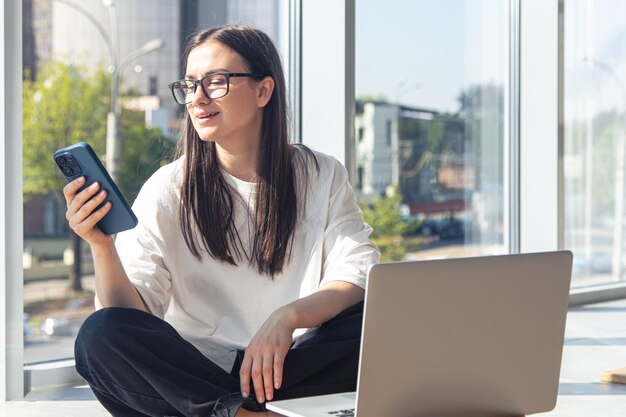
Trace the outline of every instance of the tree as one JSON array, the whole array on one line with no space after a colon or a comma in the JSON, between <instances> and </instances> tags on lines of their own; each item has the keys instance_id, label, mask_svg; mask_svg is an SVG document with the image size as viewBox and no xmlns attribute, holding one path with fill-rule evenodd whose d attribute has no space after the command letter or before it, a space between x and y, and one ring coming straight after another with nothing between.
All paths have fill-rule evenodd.
<instances>
[{"instance_id":1,"label":"tree","mask_svg":"<svg viewBox=\"0 0 626 417\"><path fill-rule=\"evenodd\" d=\"M355 100L358 102L364 103L369 102L389 102L388 98L385 94L381 93L376 93L378 94L367 94L361 95Z\"/></svg>"},{"instance_id":2,"label":"tree","mask_svg":"<svg viewBox=\"0 0 626 417\"><path fill-rule=\"evenodd\" d=\"M402 236L407 233L409 225L401 219L400 205L402 202L402 196L397 186L390 194L377 198L372 205L361 205L365 222L373 228L372 239L377 245L381 252L381 261L400 261L405 259L406 253L406 249L402 241Z\"/></svg>"},{"instance_id":3,"label":"tree","mask_svg":"<svg viewBox=\"0 0 626 417\"><path fill-rule=\"evenodd\" d=\"M41 69L34 81L25 80L23 88L23 131L24 191L25 199L54 190L60 190L66 182L52 160L52 153L58 149L80 141L88 141L96 153L100 155L104 154L106 129L106 116L108 109L109 84L107 75L102 71L98 71L91 77L81 76L77 68L53 61Z\"/></svg>"},{"instance_id":4,"label":"tree","mask_svg":"<svg viewBox=\"0 0 626 417\"><path fill-rule=\"evenodd\" d=\"M51 62L39 71L33 82L26 76L23 87L23 149L24 180L23 191L26 200L35 195L61 191L65 181L52 160L51 155L58 149L80 141L88 141L97 153L102 154L105 146L106 120L108 105L107 99L109 89L108 78L102 70L97 70L92 77L82 76L77 67L71 66L56 62ZM70 276L71 288L77 291L82 291L80 265L80 238L73 233L74 267Z\"/></svg>"},{"instance_id":5,"label":"tree","mask_svg":"<svg viewBox=\"0 0 626 417\"><path fill-rule=\"evenodd\" d=\"M52 160L52 155L57 149L82 141L87 141L102 159L105 154L107 112L110 104L110 76L101 69L88 76L79 68L54 61L39 71L35 80L31 81L25 76L23 92L23 125L24 195L26 200L36 195L52 193L59 196L66 181ZM144 126L143 113L124 110L120 132L122 139L122 159L118 186L131 203L144 181L165 162L171 159L173 141L164 136L158 129L149 129ZM74 234L75 270L70 278L73 290L81 290L80 275L80 239Z\"/></svg>"},{"instance_id":6,"label":"tree","mask_svg":"<svg viewBox=\"0 0 626 417\"><path fill-rule=\"evenodd\" d=\"M171 161L174 151L175 141L165 135L157 128L146 128L143 121L144 117L143 112L124 110L122 117L121 136L123 138L121 151L122 157L120 168L121 175L117 185L131 205L142 185L158 168Z\"/></svg>"}]
</instances>

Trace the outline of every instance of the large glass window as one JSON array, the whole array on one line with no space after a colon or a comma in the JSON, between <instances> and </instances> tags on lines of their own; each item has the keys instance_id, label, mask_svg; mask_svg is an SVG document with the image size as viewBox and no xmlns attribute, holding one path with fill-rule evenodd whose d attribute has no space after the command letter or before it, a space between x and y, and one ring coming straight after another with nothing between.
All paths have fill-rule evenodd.
<instances>
[{"instance_id":1,"label":"large glass window","mask_svg":"<svg viewBox=\"0 0 626 417\"><path fill-rule=\"evenodd\" d=\"M105 162L108 126L114 70L119 78L118 99L121 105L118 132L121 138L121 157L117 182L130 204L145 180L161 165L169 162L179 126L180 108L172 99L166 84L179 78L181 51L187 36L198 28L229 23L245 23L255 25L267 32L277 45L286 66L288 42L288 0L256 0L196 2L127 0L123 1L82 0L33 0L24 2L24 156L24 330L25 338L24 361L30 363L72 357L74 338L82 322L93 310L94 285L93 266L88 247L72 237L65 218L66 205L61 192L65 180L51 158L55 150L79 141L88 141ZM118 54L116 67L111 57ZM75 260L81 267L75 270Z\"/></svg>"},{"instance_id":2,"label":"large glass window","mask_svg":"<svg viewBox=\"0 0 626 417\"><path fill-rule=\"evenodd\" d=\"M624 172L626 156L626 3L619 0L569 0L565 2L564 17L564 58L565 66L564 117L565 121L564 170L564 204L565 246L575 253L573 286L584 286L623 281L626 260L624 249L624 228L626 224Z\"/></svg>"},{"instance_id":3,"label":"large glass window","mask_svg":"<svg viewBox=\"0 0 626 417\"><path fill-rule=\"evenodd\" d=\"M437 2L422 0L412 1L388 0L383 8L376 0L358 0L356 4L356 174L356 190L367 220L374 228L375 238L383 253L383 260L418 259L500 253L508 251L505 229L505 152L509 62L509 1L446 0Z\"/></svg>"}]
</instances>

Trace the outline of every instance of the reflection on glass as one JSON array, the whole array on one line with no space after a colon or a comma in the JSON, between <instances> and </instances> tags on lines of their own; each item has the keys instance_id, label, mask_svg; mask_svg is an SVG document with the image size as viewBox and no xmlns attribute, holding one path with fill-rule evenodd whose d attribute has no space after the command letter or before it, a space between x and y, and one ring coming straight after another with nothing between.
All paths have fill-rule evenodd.
<instances>
[{"instance_id":1,"label":"reflection on glass","mask_svg":"<svg viewBox=\"0 0 626 417\"><path fill-rule=\"evenodd\" d=\"M24 257L24 361L28 363L72 357L74 338L83 321L93 310L94 285L93 268L89 249L84 243L79 256L75 257L65 216L66 206L60 189L66 182L51 158L54 150L82 140L88 141L99 156L104 158L110 94L110 51L117 49L122 57L144 45L148 40L158 37L166 43L163 49L132 61L122 76L120 93L123 110L119 129L122 139L122 157L118 186L131 204L144 182L161 164L168 163L178 126L181 107L174 102L167 84L180 78L180 50L187 36L200 27L242 22L256 25L272 36L286 63L288 0L236 0L225 2L103 2L99 0L73 1L78 7L70 7L63 1L34 0L24 3L24 118ZM110 33L101 34L111 27L110 14L105 4L115 3L119 43L108 45L116 38ZM75 258L80 260L81 274L74 277L72 272Z\"/></svg>"},{"instance_id":2,"label":"reflection on glass","mask_svg":"<svg viewBox=\"0 0 626 417\"><path fill-rule=\"evenodd\" d=\"M356 36L356 190L367 221L373 226L375 239L383 251L383 260L394 260L465 256L505 252L503 179L504 175L505 97L508 68L508 1L390 1L382 9L375 0L357 1Z\"/></svg>"},{"instance_id":3,"label":"reflection on glass","mask_svg":"<svg viewBox=\"0 0 626 417\"><path fill-rule=\"evenodd\" d=\"M565 130L564 165L565 246L575 252L573 286L584 286L614 282L623 280L626 258L624 251L624 227L626 223L626 212L624 206L624 173L626 125L626 3L619 0L587 1L569 0L565 8L565 37L564 45L565 67Z\"/></svg>"}]
</instances>

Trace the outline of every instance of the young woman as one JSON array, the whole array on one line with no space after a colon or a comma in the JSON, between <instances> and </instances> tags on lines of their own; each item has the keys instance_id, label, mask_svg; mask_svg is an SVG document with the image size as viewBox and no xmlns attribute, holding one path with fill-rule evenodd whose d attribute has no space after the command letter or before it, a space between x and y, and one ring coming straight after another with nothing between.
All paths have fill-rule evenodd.
<instances>
[{"instance_id":1,"label":"young woman","mask_svg":"<svg viewBox=\"0 0 626 417\"><path fill-rule=\"evenodd\" d=\"M179 159L156 172L143 186L133 206L140 225L113 238L102 233L95 225L109 211L110 205L96 209L107 197L97 184L78 193L84 179L75 180L64 188L69 226L91 245L96 273L96 312L85 321L76 341L76 366L105 408L115 416L245 416L265 412L264 401L355 390L365 281L368 268L379 260L378 250L368 237L372 229L364 223L344 168L334 158L288 143L285 81L278 54L267 34L246 26L226 26L198 32L190 38L183 55L184 79L170 84L175 100L187 108Z\"/></svg>"}]
</instances>

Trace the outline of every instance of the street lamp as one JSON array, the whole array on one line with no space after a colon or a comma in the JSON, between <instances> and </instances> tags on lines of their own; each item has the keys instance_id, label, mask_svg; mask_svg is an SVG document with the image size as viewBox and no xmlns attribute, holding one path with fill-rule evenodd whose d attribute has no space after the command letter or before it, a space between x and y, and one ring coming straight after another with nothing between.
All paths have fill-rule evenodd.
<instances>
[{"instance_id":1,"label":"street lamp","mask_svg":"<svg viewBox=\"0 0 626 417\"><path fill-rule=\"evenodd\" d=\"M82 7L75 3L69 0L54 0L60 3L69 6L83 15L94 25L104 40L110 55L111 65L110 70L112 79L111 92L111 103L110 110L107 116L106 155L106 165L113 180L117 182L119 175L120 147L120 138L118 130L121 113L121 107L118 101L120 76L127 65L133 60L150 53L163 48L165 44L163 40L159 38L153 39L149 41L140 48L128 54L121 60L118 59L119 53L119 42L115 4L115 0L102 0L102 4L108 8L110 21L111 35L109 35L100 22L92 14Z\"/></svg>"},{"instance_id":2,"label":"street lamp","mask_svg":"<svg viewBox=\"0 0 626 417\"><path fill-rule=\"evenodd\" d=\"M118 100L120 76L128 64L135 59L163 48L165 43L162 39L157 38L149 41L140 48L130 53L121 60L119 64L113 67L112 74L112 84L111 107L107 117L106 159L106 165L113 180L117 182L119 175L120 147L119 127L119 123L121 115L121 106Z\"/></svg>"},{"instance_id":3,"label":"street lamp","mask_svg":"<svg viewBox=\"0 0 626 417\"><path fill-rule=\"evenodd\" d=\"M584 57L582 62L595 67L607 74L614 80L620 89L623 121L622 126L622 135L617 139L616 161L615 198L614 208L615 214L613 251L612 262L612 273L614 282L621 280L622 262L623 240L624 212L624 158L626 154L626 88L624 84L613 68L603 62L598 61L588 57Z\"/></svg>"},{"instance_id":4,"label":"street lamp","mask_svg":"<svg viewBox=\"0 0 626 417\"><path fill-rule=\"evenodd\" d=\"M395 98L396 104L400 105L401 96L407 92L423 88L423 83L421 82L416 83L412 84L407 84L406 80L401 78L397 80L396 85L396 91Z\"/></svg>"}]
</instances>

